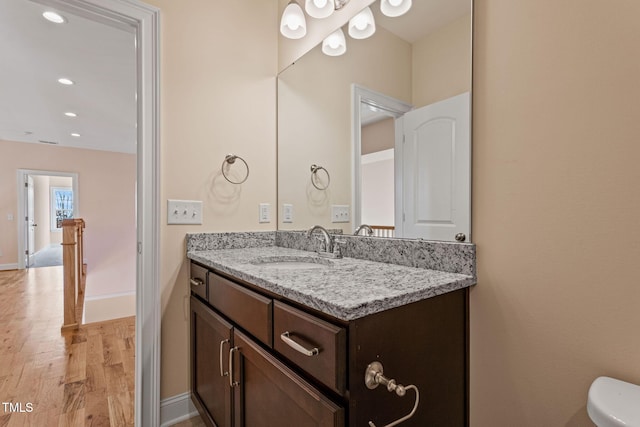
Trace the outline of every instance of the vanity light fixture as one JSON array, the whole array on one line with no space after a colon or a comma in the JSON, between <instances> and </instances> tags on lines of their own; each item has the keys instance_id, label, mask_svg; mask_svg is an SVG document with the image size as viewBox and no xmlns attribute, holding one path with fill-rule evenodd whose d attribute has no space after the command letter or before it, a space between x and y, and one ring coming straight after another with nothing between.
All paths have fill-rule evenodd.
<instances>
[{"instance_id":1,"label":"vanity light fixture","mask_svg":"<svg viewBox=\"0 0 640 427\"><path fill-rule=\"evenodd\" d=\"M66 21L66 19L61 15L56 12L52 11L44 11L42 15L44 18L51 22L59 24L67 22Z\"/></svg>"},{"instance_id":2,"label":"vanity light fixture","mask_svg":"<svg viewBox=\"0 0 640 427\"><path fill-rule=\"evenodd\" d=\"M58 82L64 85L73 85L74 83L75 82L67 78L60 78L59 77Z\"/></svg>"},{"instance_id":3,"label":"vanity light fixture","mask_svg":"<svg viewBox=\"0 0 640 427\"><path fill-rule=\"evenodd\" d=\"M304 14L299 4L295 0L291 0L285 9L281 20L280 31L283 36L292 39L300 39L306 35L306 22Z\"/></svg>"},{"instance_id":4,"label":"vanity light fixture","mask_svg":"<svg viewBox=\"0 0 640 427\"><path fill-rule=\"evenodd\" d=\"M322 45L322 52L329 56L340 56L346 52L346 42L344 33L342 29L338 29L323 40Z\"/></svg>"},{"instance_id":5,"label":"vanity light fixture","mask_svg":"<svg viewBox=\"0 0 640 427\"><path fill-rule=\"evenodd\" d=\"M74 137L79 137L82 136L78 133L71 133L70 135Z\"/></svg>"},{"instance_id":6,"label":"vanity light fixture","mask_svg":"<svg viewBox=\"0 0 640 427\"><path fill-rule=\"evenodd\" d=\"M412 0L381 0L380 9L383 14L389 17L396 17L400 16L404 14L411 8L412 4Z\"/></svg>"},{"instance_id":7,"label":"vanity light fixture","mask_svg":"<svg viewBox=\"0 0 640 427\"><path fill-rule=\"evenodd\" d=\"M68 117L77 117L77 114L73 112L65 112L64 115Z\"/></svg>"},{"instance_id":8,"label":"vanity light fixture","mask_svg":"<svg viewBox=\"0 0 640 427\"><path fill-rule=\"evenodd\" d=\"M348 31L350 36L355 39L364 39L369 37L374 34L376 29L373 14L370 7L366 7L352 18L349 20Z\"/></svg>"}]
</instances>

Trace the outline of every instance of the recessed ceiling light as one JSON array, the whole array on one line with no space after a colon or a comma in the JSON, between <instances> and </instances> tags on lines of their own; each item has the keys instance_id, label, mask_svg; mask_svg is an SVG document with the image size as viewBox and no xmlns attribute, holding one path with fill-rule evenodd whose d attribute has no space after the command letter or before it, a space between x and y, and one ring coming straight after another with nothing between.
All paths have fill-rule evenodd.
<instances>
[{"instance_id":1,"label":"recessed ceiling light","mask_svg":"<svg viewBox=\"0 0 640 427\"><path fill-rule=\"evenodd\" d=\"M73 85L74 83L73 81L67 78L60 78L59 77L58 82L64 85Z\"/></svg>"},{"instance_id":2,"label":"recessed ceiling light","mask_svg":"<svg viewBox=\"0 0 640 427\"><path fill-rule=\"evenodd\" d=\"M51 22L61 24L59 23L64 23L67 21L64 17L57 13L53 11L45 11L42 15L44 18Z\"/></svg>"},{"instance_id":3,"label":"recessed ceiling light","mask_svg":"<svg viewBox=\"0 0 640 427\"><path fill-rule=\"evenodd\" d=\"M77 117L77 114L73 112L65 112L64 115L68 117Z\"/></svg>"},{"instance_id":4,"label":"recessed ceiling light","mask_svg":"<svg viewBox=\"0 0 640 427\"><path fill-rule=\"evenodd\" d=\"M75 137L79 137L82 136L78 133L71 133L71 136Z\"/></svg>"}]
</instances>

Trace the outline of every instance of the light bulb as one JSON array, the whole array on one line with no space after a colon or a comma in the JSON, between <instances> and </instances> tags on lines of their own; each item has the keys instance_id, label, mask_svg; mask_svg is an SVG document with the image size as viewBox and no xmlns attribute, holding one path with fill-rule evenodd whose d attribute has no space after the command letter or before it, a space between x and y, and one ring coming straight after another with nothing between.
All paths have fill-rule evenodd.
<instances>
[{"instance_id":1,"label":"light bulb","mask_svg":"<svg viewBox=\"0 0 640 427\"><path fill-rule=\"evenodd\" d=\"M370 8L368 7L361 11L349 21L348 30L350 36L355 39L364 39L369 37L374 34L376 29L373 14Z\"/></svg>"},{"instance_id":2,"label":"light bulb","mask_svg":"<svg viewBox=\"0 0 640 427\"><path fill-rule=\"evenodd\" d=\"M396 17L400 16L404 14L411 8L412 4L412 0L381 0L380 7L381 12L385 15L391 17Z\"/></svg>"},{"instance_id":3,"label":"light bulb","mask_svg":"<svg viewBox=\"0 0 640 427\"><path fill-rule=\"evenodd\" d=\"M342 29L338 29L323 40L322 47L323 53L329 56L338 56L344 54L346 51L346 43L344 33Z\"/></svg>"},{"instance_id":4,"label":"light bulb","mask_svg":"<svg viewBox=\"0 0 640 427\"><path fill-rule=\"evenodd\" d=\"M335 9L335 5L334 0L306 0L305 5L305 10L311 17L320 19L325 18L329 16L333 13Z\"/></svg>"},{"instance_id":5,"label":"light bulb","mask_svg":"<svg viewBox=\"0 0 640 427\"><path fill-rule=\"evenodd\" d=\"M292 39L298 39L303 37L306 33L306 21L301 7L295 1L291 1L284 10L281 22L280 31L283 36Z\"/></svg>"}]
</instances>

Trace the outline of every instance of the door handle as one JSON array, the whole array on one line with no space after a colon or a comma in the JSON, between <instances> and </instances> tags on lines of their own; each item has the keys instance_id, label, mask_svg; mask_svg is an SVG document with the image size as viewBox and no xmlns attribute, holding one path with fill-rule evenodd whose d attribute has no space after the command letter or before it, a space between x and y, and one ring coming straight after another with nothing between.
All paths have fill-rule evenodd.
<instances>
[{"instance_id":1,"label":"door handle","mask_svg":"<svg viewBox=\"0 0 640 427\"><path fill-rule=\"evenodd\" d=\"M230 373L228 371L224 373L223 362L223 351L224 345L225 343L229 343L230 341L229 339L225 339L220 342L219 351L219 358L220 376L222 377L226 376Z\"/></svg>"},{"instance_id":2,"label":"door handle","mask_svg":"<svg viewBox=\"0 0 640 427\"><path fill-rule=\"evenodd\" d=\"M239 383L239 382L233 380L233 354L235 351L239 351L239 349L236 345L236 347L231 348L229 352L229 379L230 387L234 387L240 384Z\"/></svg>"},{"instance_id":3,"label":"door handle","mask_svg":"<svg viewBox=\"0 0 640 427\"><path fill-rule=\"evenodd\" d=\"M312 349L308 349L303 346L295 341L290 337L290 332L286 331L281 334L281 340L283 341L292 348L297 351L309 357L314 356L319 354L320 350L316 347Z\"/></svg>"}]
</instances>

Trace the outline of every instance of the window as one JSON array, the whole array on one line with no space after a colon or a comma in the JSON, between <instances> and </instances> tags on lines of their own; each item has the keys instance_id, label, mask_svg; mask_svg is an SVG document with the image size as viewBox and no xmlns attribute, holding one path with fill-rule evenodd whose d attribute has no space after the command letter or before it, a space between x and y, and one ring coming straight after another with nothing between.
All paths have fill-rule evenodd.
<instances>
[{"instance_id":1,"label":"window","mask_svg":"<svg viewBox=\"0 0 640 427\"><path fill-rule=\"evenodd\" d=\"M51 231L62 231L62 220L73 218L73 192L71 187L51 187L51 197L50 202L51 208L51 212L50 216L51 220Z\"/></svg>"}]
</instances>

